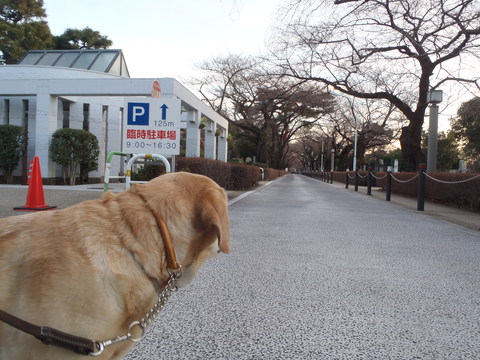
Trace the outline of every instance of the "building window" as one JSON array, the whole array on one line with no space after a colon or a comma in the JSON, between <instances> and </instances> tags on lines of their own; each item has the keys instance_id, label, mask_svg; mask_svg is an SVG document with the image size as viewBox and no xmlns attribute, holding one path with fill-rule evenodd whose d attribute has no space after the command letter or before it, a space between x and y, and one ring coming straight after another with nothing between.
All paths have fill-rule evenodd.
<instances>
[{"instance_id":1,"label":"building window","mask_svg":"<svg viewBox=\"0 0 480 360\"><path fill-rule=\"evenodd\" d=\"M84 105L83 103L83 130L89 131L89 124L90 112L90 108L89 104L85 103Z\"/></svg>"},{"instance_id":2,"label":"building window","mask_svg":"<svg viewBox=\"0 0 480 360\"><path fill-rule=\"evenodd\" d=\"M23 111L22 122L22 126L26 129L28 125L29 104L29 101L26 99L24 99L22 100L23 104Z\"/></svg>"},{"instance_id":3,"label":"building window","mask_svg":"<svg viewBox=\"0 0 480 360\"><path fill-rule=\"evenodd\" d=\"M65 128L69 128L70 126L70 102L66 101L62 101L63 119L63 123L62 127Z\"/></svg>"},{"instance_id":4,"label":"building window","mask_svg":"<svg viewBox=\"0 0 480 360\"><path fill-rule=\"evenodd\" d=\"M5 99L4 102L4 123L6 124L10 124L10 101L9 99Z\"/></svg>"}]
</instances>

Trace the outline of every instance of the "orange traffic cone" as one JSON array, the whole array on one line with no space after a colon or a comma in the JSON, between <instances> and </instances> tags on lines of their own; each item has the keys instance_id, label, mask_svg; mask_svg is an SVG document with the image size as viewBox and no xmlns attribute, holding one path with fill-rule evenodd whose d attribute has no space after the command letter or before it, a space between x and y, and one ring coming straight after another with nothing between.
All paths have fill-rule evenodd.
<instances>
[{"instance_id":1,"label":"orange traffic cone","mask_svg":"<svg viewBox=\"0 0 480 360\"><path fill-rule=\"evenodd\" d=\"M39 160L38 156L34 156L33 165L31 171L31 175L29 181L29 185L26 202L25 206L15 207L14 210L25 211L35 211L55 209L58 206L49 206L45 204L43 186L40 167Z\"/></svg>"}]
</instances>

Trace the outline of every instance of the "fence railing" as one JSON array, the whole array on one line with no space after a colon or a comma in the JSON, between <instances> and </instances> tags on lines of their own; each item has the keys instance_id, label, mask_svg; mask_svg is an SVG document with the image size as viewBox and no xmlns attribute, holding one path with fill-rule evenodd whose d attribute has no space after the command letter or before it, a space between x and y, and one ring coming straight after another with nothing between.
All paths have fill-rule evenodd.
<instances>
[{"instance_id":1,"label":"fence railing","mask_svg":"<svg viewBox=\"0 0 480 360\"><path fill-rule=\"evenodd\" d=\"M480 211L480 174L453 181L448 181L441 178L452 174L444 173L439 173L427 174L425 165L420 165L418 173L394 173L390 172L382 173L374 173L370 170L361 172L359 171L341 172L305 172L301 174L329 183L333 183L333 181L342 182L342 176L345 183L345 188L348 189L351 183L355 186L356 192L361 184L367 187L367 195L372 195L372 187L379 186L385 189L385 200L390 202L395 183L397 187L401 185L404 191L399 191L399 194L414 196L417 198L417 211L424 211L426 196L428 190L430 190L428 198L432 200L436 200L472 210ZM460 187L450 187L446 190L434 185L436 184L452 186L457 185L463 185Z\"/></svg>"}]
</instances>

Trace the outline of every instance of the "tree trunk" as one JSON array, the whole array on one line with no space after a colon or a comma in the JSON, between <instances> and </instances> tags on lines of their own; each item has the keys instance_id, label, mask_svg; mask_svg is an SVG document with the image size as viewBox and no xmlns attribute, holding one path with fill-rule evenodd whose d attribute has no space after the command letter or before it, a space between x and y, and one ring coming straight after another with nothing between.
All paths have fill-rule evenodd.
<instances>
[{"instance_id":1,"label":"tree trunk","mask_svg":"<svg viewBox=\"0 0 480 360\"><path fill-rule=\"evenodd\" d=\"M67 180L66 182L68 167L66 166L62 166L62 172L63 182L65 186L67 184Z\"/></svg>"},{"instance_id":2,"label":"tree trunk","mask_svg":"<svg viewBox=\"0 0 480 360\"><path fill-rule=\"evenodd\" d=\"M88 169L86 165L80 165L80 174L79 178L80 184L84 184L88 183L89 173Z\"/></svg>"},{"instance_id":3,"label":"tree trunk","mask_svg":"<svg viewBox=\"0 0 480 360\"><path fill-rule=\"evenodd\" d=\"M69 185L75 185L76 179L77 165L71 165L70 168L70 174Z\"/></svg>"},{"instance_id":4,"label":"tree trunk","mask_svg":"<svg viewBox=\"0 0 480 360\"><path fill-rule=\"evenodd\" d=\"M416 171L421 163L425 162L424 154L422 153L421 146L421 133L423 121L413 120L415 119L410 119L409 125L402 128L402 132L400 138L402 153L406 163L406 171Z\"/></svg>"},{"instance_id":5,"label":"tree trunk","mask_svg":"<svg viewBox=\"0 0 480 360\"><path fill-rule=\"evenodd\" d=\"M12 184L13 182L13 171L5 171L4 174L4 179L6 184Z\"/></svg>"}]
</instances>

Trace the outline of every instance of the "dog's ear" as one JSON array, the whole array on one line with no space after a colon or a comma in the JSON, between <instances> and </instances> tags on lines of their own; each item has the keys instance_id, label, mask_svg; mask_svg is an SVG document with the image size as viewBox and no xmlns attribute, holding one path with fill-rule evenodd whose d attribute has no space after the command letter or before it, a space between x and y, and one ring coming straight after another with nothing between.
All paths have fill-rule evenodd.
<instances>
[{"instance_id":1,"label":"dog's ear","mask_svg":"<svg viewBox=\"0 0 480 360\"><path fill-rule=\"evenodd\" d=\"M226 208L221 211L217 211L217 210L211 203L207 202L208 203L202 204L201 214L201 218L203 225L207 231L215 232L217 236L219 249L226 254L230 253L230 236L229 225L228 212Z\"/></svg>"}]
</instances>

